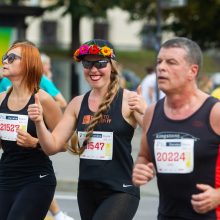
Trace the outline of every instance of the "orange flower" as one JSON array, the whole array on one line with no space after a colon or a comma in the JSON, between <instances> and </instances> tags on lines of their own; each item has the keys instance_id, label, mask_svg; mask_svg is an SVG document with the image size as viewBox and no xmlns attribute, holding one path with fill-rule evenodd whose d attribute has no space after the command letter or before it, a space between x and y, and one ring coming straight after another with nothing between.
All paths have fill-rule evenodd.
<instances>
[{"instance_id":1,"label":"orange flower","mask_svg":"<svg viewBox=\"0 0 220 220\"><path fill-rule=\"evenodd\" d=\"M80 62L80 59L78 59L79 53L80 52L79 49L77 49L74 54L73 57L75 61Z\"/></svg>"}]
</instances>

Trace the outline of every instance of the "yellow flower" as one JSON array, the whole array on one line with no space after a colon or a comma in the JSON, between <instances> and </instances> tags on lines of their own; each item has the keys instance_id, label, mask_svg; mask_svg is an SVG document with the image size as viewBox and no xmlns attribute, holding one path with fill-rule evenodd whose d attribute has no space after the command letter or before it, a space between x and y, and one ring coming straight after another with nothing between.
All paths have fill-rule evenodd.
<instances>
[{"instance_id":1,"label":"yellow flower","mask_svg":"<svg viewBox=\"0 0 220 220\"><path fill-rule=\"evenodd\" d=\"M101 52L103 55L104 56L110 56L111 58L111 52L112 52L110 48L106 46L103 46L101 50Z\"/></svg>"}]
</instances>

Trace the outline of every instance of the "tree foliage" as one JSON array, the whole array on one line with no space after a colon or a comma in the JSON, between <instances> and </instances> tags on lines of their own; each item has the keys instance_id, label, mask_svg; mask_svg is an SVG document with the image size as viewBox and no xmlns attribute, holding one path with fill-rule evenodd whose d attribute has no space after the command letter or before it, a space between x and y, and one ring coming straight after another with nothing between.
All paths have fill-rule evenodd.
<instances>
[{"instance_id":1,"label":"tree foliage","mask_svg":"<svg viewBox=\"0 0 220 220\"><path fill-rule=\"evenodd\" d=\"M82 17L86 17L97 18L101 17L105 18L106 16L107 9L109 9L117 5L118 4L118 0L110 0L106 1L100 0L71 0L59 0L53 5L48 7L47 10L53 10L58 8L62 6L66 6L66 9L63 14L63 15L68 14L70 14L72 19L72 47L73 49L78 47L80 43L79 40L80 33L79 32L79 28L80 20Z\"/></svg>"},{"instance_id":2,"label":"tree foliage","mask_svg":"<svg viewBox=\"0 0 220 220\"><path fill-rule=\"evenodd\" d=\"M2 4L5 5L3 4L10 5L17 5L22 1L20 0L1 0L0 4Z\"/></svg>"},{"instance_id":3,"label":"tree foliage","mask_svg":"<svg viewBox=\"0 0 220 220\"><path fill-rule=\"evenodd\" d=\"M85 1L77 0L73 0L75 1L69 0L58 0L55 4L48 7L47 8L47 9L52 10L62 6L66 6L66 9L64 13L65 14L69 13L75 18L83 17L83 16L96 18L97 17L105 17L106 15L106 10L114 6L117 2L117 0L106 1L98 0L83 0Z\"/></svg>"},{"instance_id":4,"label":"tree foliage","mask_svg":"<svg viewBox=\"0 0 220 220\"><path fill-rule=\"evenodd\" d=\"M194 0L187 0L187 5L183 7L172 8L168 9L161 9L162 23L162 30L169 30L174 32L176 36L181 36L188 37L196 41L203 49L212 48L220 48L220 21L219 17L220 11L220 0L206 0L202 1ZM158 19L158 2L162 3L166 0L105 0L107 1L99 0L57 0L53 5L46 8L46 10L54 10L64 5L66 8L64 15L68 13L72 16L72 37L73 39L72 48L76 48L79 44L79 29L80 19L83 17L90 17L95 19L101 17L105 18L107 10L116 6L117 6L129 12L131 20L135 20L144 19L149 22L157 23ZM2 4L9 4L16 5L23 2L22 0L1 0ZM171 23L166 22L168 17L172 17L173 19Z\"/></svg>"},{"instance_id":5,"label":"tree foliage","mask_svg":"<svg viewBox=\"0 0 220 220\"><path fill-rule=\"evenodd\" d=\"M175 18L169 27L164 27L173 31L178 36L183 36L188 37L192 39L198 43L203 49L213 48L215 47L220 48L220 28L219 30L220 22L219 18L220 12L220 0L210 0L202 1L192 0L188 0L186 7L173 9L174 10L168 10L164 11L165 16L171 15L175 17Z\"/></svg>"},{"instance_id":6,"label":"tree foliage","mask_svg":"<svg viewBox=\"0 0 220 220\"><path fill-rule=\"evenodd\" d=\"M136 20L143 19L145 18L150 19L153 17L155 17L156 5L156 1L154 0L120 0L119 3L119 7L129 12L131 20Z\"/></svg>"},{"instance_id":7,"label":"tree foliage","mask_svg":"<svg viewBox=\"0 0 220 220\"><path fill-rule=\"evenodd\" d=\"M220 29L218 28L220 25L220 21L219 17L220 13L220 0L207 0L203 1L193 0L187 0L186 6L182 7L174 7L169 9L165 9L161 8L162 24L162 30L169 30L174 32L176 36L188 37L195 41L204 49L217 47L218 49L220 46ZM150 21L154 20L157 21L158 11L157 3L160 2L161 5L164 0L121 0L121 7L129 12L130 12L130 19L134 20L146 18L146 20ZM167 25L167 18L169 18L172 17L173 21Z\"/></svg>"}]
</instances>

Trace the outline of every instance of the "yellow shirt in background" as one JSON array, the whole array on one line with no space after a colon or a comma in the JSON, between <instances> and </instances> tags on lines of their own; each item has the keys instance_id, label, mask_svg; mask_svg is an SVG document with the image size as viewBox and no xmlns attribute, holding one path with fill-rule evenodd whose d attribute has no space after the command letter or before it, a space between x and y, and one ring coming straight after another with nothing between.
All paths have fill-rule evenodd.
<instances>
[{"instance_id":1,"label":"yellow shirt in background","mask_svg":"<svg viewBox=\"0 0 220 220\"><path fill-rule=\"evenodd\" d=\"M220 87L216 88L216 89L212 91L211 96L216 97L214 98L220 99Z\"/></svg>"}]
</instances>

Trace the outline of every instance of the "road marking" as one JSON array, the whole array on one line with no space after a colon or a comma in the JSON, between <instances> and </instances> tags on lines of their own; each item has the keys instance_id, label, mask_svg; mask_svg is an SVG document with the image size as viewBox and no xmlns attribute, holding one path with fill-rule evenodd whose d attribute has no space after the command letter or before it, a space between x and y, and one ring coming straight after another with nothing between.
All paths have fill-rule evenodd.
<instances>
[{"instance_id":1,"label":"road marking","mask_svg":"<svg viewBox=\"0 0 220 220\"><path fill-rule=\"evenodd\" d=\"M61 194L63 195L59 194L55 194L55 198L57 199L66 200L77 200L77 196L71 195L65 195Z\"/></svg>"}]
</instances>

